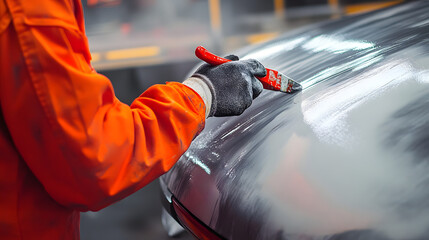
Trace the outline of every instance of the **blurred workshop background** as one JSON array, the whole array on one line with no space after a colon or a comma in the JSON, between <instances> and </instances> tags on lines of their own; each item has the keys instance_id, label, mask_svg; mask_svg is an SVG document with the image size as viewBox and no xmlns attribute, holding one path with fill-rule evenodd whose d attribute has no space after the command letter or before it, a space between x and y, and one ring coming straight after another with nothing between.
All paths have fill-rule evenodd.
<instances>
[{"instance_id":1,"label":"blurred workshop background","mask_svg":"<svg viewBox=\"0 0 429 240\"><path fill-rule=\"evenodd\" d=\"M211 51L220 55L224 55L242 47L267 41L287 31L309 24L386 7L403 2L401 1L332 0L83 0L87 33L91 50L93 67L100 73L110 78L118 98L128 104L151 85L168 81L183 81L187 74L199 61L194 55L194 49L201 44ZM99 240L169 239L161 224L161 210L159 182L155 181L132 196L98 212L88 212L81 215L81 240ZM185 233L178 239L193 239L190 235Z\"/></svg>"}]
</instances>

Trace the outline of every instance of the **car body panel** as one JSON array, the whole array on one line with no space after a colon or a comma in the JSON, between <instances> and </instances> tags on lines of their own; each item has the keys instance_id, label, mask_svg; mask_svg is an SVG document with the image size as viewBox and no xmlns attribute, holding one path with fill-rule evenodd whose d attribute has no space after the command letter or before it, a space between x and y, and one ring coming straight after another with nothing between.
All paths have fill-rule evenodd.
<instances>
[{"instance_id":1,"label":"car body panel","mask_svg":"<svg viewBox=\"0 0 429 240\"><path fill-rule=\"evenodd\" d=\"M208 119L204 130L178 162L162 179L170 191L184 206L209 227L228 239L337 239L386 239L421 238L429 235L429 204L426 200L429 194L427 173L429 169L429 19L429 2L412 2L387 9L328 22L289 33L262 45L249 47L236 54L245 58L256 58L267 67L275 69L301 83L303 89L300 93L290 94L265 90L241 116Z\"/></svg>"}]
</instances>

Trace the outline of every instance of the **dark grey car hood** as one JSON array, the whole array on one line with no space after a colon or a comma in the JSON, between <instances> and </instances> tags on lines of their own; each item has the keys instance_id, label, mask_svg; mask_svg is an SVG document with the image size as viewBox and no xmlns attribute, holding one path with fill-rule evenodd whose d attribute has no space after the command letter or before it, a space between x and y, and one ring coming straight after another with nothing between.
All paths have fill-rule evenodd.
<instances>
[{"instance_id":1,"label":"dark grey car hood","mask_svg":"<svg viewBox=\"0 0 429 240\"><path fill-rule=\"evenodd\" d=\"M291 33L259 46L254 46L237 53L241 57L258 59L266 66L283 72L303 85L304 91L292 95L265 90L240 117L208 118L205 128L175 166L162 179L176 198L196 216L223 236L232 239L328 239L394 239L426 238L429 234L429 87L429 2L413 2L384 10L325 23Z\"/></svg>"}]
</instances>

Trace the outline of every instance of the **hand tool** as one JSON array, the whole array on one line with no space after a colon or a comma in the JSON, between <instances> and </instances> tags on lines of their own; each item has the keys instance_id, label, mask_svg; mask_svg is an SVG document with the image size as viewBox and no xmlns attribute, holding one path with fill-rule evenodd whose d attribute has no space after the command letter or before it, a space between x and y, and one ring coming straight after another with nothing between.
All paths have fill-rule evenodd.
<instances>
[{"instance_id":1,"label":"hand tool","mask_svg":"<svg viewBox=\"0 0 429 240\"><path fill-rule=\"evenodd\" d=\"M262 83L265 89L280 91L288 93L292 93L298 91L302 89L302 86L297 82L277 71L272 69L266 68L268 74L264 77L257 77ZM195 55L200 59L211 65L216 66L231 61L231 60L220 57L210 52L203 47L202 46L198 46L195 51Z\"/></svg>"}]
</instances>

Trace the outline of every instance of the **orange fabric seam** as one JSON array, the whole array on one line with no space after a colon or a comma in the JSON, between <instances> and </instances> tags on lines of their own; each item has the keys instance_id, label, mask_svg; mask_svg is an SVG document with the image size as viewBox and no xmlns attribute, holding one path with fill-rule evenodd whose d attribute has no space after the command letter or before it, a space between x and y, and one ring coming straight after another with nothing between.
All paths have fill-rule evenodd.
<instances>
[{"instance_id":1,"label":"orange fabric seam","mask_svg":"<svg viewBox=\"0 0 429 240\"><path fill-rule=\"evenodd\" d=\"M80 29L76 26L60 19L50 17L44 18L33 17L29 18L28 17L24 17L24 22L26 25L33 26L57 26L59 27L72 29L80 32Z\"/></svg>"}]
</instances>

